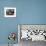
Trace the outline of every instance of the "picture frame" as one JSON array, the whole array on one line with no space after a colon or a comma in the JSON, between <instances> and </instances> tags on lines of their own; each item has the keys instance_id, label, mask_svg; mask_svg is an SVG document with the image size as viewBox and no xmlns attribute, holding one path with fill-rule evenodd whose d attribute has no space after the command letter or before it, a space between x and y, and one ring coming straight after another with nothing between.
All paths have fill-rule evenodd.
<instances>
[{"instance_id":1,"label":"picture frame","mask_svg":"<svg viewBox=\"0 0 46 46\"><path fill-rule=\"evenodd\" d=\"M18 24L18 43L20 43L22 40L31 40L31 41L46 41L46 24ZM23 34L22 34L22 31L27 31L28 30L27 34L23 35L25 33L23 32ZM28 36L26 39L25 37L22 37L26 35L26 36ZM35 30L36 32L34 32ZM27 34L28 34L28 35Z\"/></svg>"},{"instance_id":2,"label":"picture frame","mask_svg":"<svg viewBox=\"0 0 46 46\"><path fill-rule=\"evenodd\" d=\"M14 7L4 7L4 17L16 17L16 8Z\"/></svg>"}]
</instances>

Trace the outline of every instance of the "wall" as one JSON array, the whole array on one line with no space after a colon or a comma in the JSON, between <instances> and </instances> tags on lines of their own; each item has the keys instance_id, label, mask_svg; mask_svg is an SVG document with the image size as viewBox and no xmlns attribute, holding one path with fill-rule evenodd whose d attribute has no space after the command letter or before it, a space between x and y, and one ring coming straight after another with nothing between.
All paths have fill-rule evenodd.
<instances>
[{"instance_id":1,"label":"wall","mask_svg":"<svg viewBox=\"0 0 46 46\"><path fill-rule=\"evenodd\" d=\"M17 25L20 24L46 24L46 0L0 0L0 44L7 44L8 42L7 35L8 37L9 32L16 32L17 35L18 30L17 29ZM4 7L16 7L16 11L17 9L16 14L17 15L16 18L5 18L4 15ZM17 39L16 42L17 44Z\"/></svg>"}]
</instances>

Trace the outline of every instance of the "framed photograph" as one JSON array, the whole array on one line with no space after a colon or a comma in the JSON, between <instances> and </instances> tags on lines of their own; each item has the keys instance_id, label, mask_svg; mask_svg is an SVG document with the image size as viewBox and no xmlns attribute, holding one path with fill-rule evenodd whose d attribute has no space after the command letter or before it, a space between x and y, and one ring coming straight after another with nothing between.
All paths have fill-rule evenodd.
<instances>
[{"instance_id":1,"label":"framed photograph","mask_svg":"<svg viewBox=\"0 0 46 46\"><path fill-rule=\"evenodd\" d=\"M23 43L21 41L25 40L28 41L26 40L37 41L46 41L46 25L44 24L19 24L18 27L18 42L19 42Z\"/></svg>"},{"instance_id":2,"label":"framed photograph","mask_svg":"<svg viewBox=\"0 0 46 46\"><path fill-rule=\"evenodd\" d=\"M16 17L16 8L14 7L4 7L4 17Z\"/></svg>"}]
</instances>

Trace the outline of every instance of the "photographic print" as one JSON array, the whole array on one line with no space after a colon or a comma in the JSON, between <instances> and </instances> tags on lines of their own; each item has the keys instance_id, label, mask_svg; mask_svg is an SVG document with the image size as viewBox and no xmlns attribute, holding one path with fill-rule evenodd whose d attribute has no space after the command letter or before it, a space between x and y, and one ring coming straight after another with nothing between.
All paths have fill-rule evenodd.
<instances>
[{"instance_id":1,"label":"photographic print","mask_svg":"<svg viewBox=\"0 0 46 46\"><path fill-rule=\"evenodd\" d=\"M33 42L34 45L34 42L37 43L41 42L39 43L44 42L46 41L46 25L42 24L41 25L37 24L19 24L18 27L18 42L20 46L31 46Z\"/></svg>"},{"instance_id":2,"label":"photographic print","mask_svg":"<svg viewBox=\"0 0 46 46\"><path fill-rule=\"evenodd\" d=\"M16 8L12 7L4 7L4 17L16 17Z\"/></svg>"},{"instance_id":3,"label":"photographic print","mask_svg":"<svg viewBox=\"0 0 46 46\"><path fill-rule=\"evenodd\" d=\"M25 40L38 41L46 41L46 25L31 25L27 24L29 25L25 24L26 25L22 24L21 26L21 23L18 27L18 33L20 33L20 37L19 38L21 42L21 40ZM19 30L19 28L20 28L20 29Z\"/></svg>"}]
</instances>

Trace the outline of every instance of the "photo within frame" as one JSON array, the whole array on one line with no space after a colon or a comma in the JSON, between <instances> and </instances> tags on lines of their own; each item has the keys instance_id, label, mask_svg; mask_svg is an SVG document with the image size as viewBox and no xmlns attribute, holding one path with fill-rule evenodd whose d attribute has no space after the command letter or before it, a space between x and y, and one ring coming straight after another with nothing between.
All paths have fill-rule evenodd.
<instances>
[{"instance_id":1,"label":"photo within frame","mask_svg":"<svg viewBox=\"0 0 46 46\"><path fill-rule=\"evenodd\" d=\"M19 24L18 27L18 38L19 38L18 41L20 42L21 40L25 40L38 41L46 41L46 25L41 25L37 24L39 25L35 24L37 25L25 24ZM19 36L20 36L21 37L19 37Z\"/></svg>"},{"instance_id":2,"label":"photo within frame","mask_svg":"<svg viewBox=\"0 0 46 46\"><path fill-rule=\"evenodd\" d=\"M16 17L16 8L12 7L5 7L4 10L4 17Z\"/></svg>"}]
</instances>

